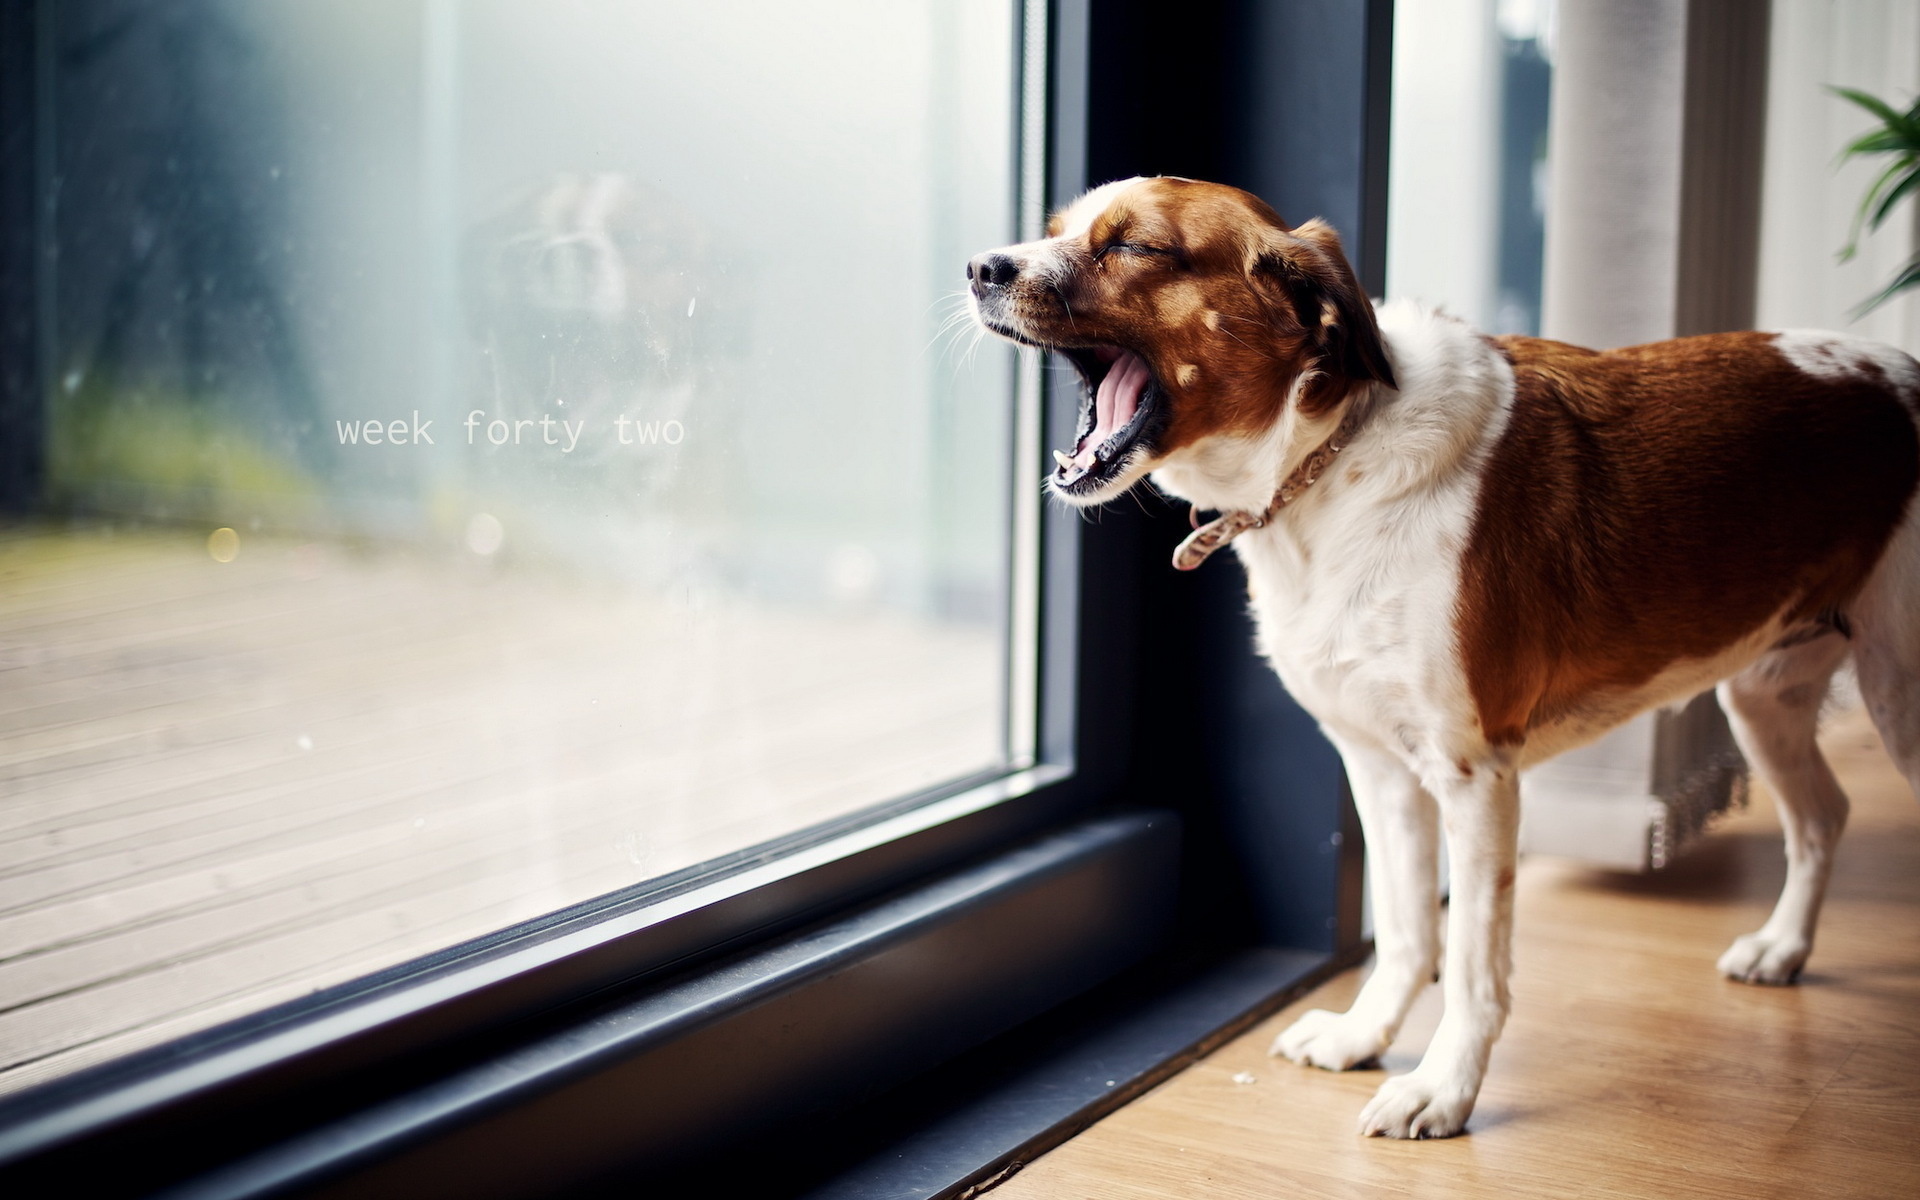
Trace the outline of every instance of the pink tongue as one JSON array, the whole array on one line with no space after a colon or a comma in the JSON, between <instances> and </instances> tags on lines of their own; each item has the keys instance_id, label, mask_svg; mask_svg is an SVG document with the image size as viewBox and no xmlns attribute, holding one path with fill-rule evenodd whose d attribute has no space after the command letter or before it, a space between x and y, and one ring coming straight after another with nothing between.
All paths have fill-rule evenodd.
<instances>
[{"instance_id":1,"label":"pink tongue","mask_svg":"<svg viewBox=\"0 0 1920 1200\"><path fill-rule=\"evenodd\" d=\"M1131 351L1121 351L1100 383L1096 397L1096 425L1073 460L1078 467L1090 468L1094 460L1094 452L1114 434L1127 426L1134 416L1150 375L1145 361Z\"/></svg>"}]
</instances>

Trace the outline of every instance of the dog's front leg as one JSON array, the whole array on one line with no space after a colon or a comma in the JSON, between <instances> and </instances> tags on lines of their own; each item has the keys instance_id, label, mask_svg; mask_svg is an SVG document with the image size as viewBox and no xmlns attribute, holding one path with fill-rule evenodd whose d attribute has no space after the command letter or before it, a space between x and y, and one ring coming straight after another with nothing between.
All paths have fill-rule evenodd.
<instances>
[{"instance_id":1,"label":"dog's front leg","mask_svg":"<svg viewBox=\"0 0 1920 1200\"><path fill-rule=\"evenodd\" d=\"M1369 890L1375 929L1376 965L1349 1009L1341 1014L1317 1008L1306 1013L1276 1038L1269 1053L1330 1070L1345 1070L1376 1059L1390 1045L1415 998L1432 979L1439 962L1438 832L1437 809L1411 770L1396 758L1371 746L1334 738L1343 758L1366 839Z\"/></svg>"},{"instance_id":2,"label":"dog's front leg","mask_svg":"<svg viewBox=\"0 0 1920 1200\"><path fill-rule=\"evenodd\" d=\"M1451 1136L1462 1131L1474 1106L1492 1049L1507 1016L1518 817L1517 771L1507 762L1489 758L1461 761L1459 774L1435 783L1450 856L1450 896L1443 978L1445 1012L1425 1055L1415 1071L1386 1081L1360 1115L1359 1130L1366 1135L1410 1138Z\"/></svg>"}]
</instances>

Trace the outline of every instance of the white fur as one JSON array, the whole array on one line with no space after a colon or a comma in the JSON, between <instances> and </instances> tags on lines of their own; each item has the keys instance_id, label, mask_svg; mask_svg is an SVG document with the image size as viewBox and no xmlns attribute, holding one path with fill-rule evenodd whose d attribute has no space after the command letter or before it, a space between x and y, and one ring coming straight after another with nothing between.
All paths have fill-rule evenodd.
<instances>
[{"instance_id":1,"label":"white fur","mask_svg":"<svg viewBox=\"0 0 1920 1200\"><path fill-rule=\"evenodd\" d=\"M1105 183L1086 193L1059 212L1062 231L1058 239L1076 239L1086 234L1095 219L1104 212L1115 197L1136 183L1141 182L1141 176Z\"/></svg>"},{"instance_id":2,"label":"white fur","mask_svg":"<svg viewBox=\"0 0 1920 1200\"><path fill-rule=\"evenodd\" d=\"M1513 391L1510 367L1465 324L1417 306L1393 304L1380 310L1383 341L1402 389L1374 388L1375 411L1321 480L1266 526L1241 535L1234 545L1248 568L1262 649L1294 697L1344 739L1373 742L1384 732L1393 752L1418 756L1421 775L1457 774L1451 763L1470 747L1420 743L1416 731L1473 728L1471 701L1453 651L1453 615L1461 551L1470 532L1481 464L1504 428ZM1156 486L1204 508L1264 510L1280 480L1328 433L1338 417L1309 425L1291 414L1264 438L1216 437L1182 454L1180 463L1154 472Z\"/></svg>"},{"instance_id":3,"label":"white fur","mask_svg":"<svg viewBox=\"0 0 1920 1200\"><path fill-rule=\"evenodd\" d=\"M1787 330L1774 334L1774 344L1793 366L1812 377L1830 382L1858 381L1879 384L1883 382L1894 385L1911 410L1920 394L1920 369L1912 358L1892 347L1849 335L1817 330Z\"/></svg>"}]
</instances>

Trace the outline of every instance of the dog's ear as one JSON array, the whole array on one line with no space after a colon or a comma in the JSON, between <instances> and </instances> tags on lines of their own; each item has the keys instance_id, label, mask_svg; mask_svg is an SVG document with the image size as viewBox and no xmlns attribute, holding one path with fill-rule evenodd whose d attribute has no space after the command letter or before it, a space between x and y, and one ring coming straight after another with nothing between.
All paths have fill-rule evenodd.
<instances>
[{"instance_id":1,"label":"dog's ear","mask_svg":"<svg viewBox=\"0 0 1920 1200\"><path fill-rule=\"evenodd\" d=\"M1275 227L1264 232L1249 271L1257 284L1286 301L1307 337L1307 381L1299 401L1306 412L1326 411L1340 401L1352 384L1374 379L1398 387L1385 353L1371 303L1359 285L1334 230L1317 217L1290 231Z\"/></svg>"}]
</instances>

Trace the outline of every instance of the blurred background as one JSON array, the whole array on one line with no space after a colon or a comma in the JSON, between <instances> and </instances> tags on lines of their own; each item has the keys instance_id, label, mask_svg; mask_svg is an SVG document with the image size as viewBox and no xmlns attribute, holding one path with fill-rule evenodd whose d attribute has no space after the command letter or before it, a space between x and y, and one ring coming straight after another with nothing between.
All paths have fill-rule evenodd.
<instances>
[{"instance_id":1,"label":"blurred background","mask_svg":"<svg viewBox=\"0 0 1920 1200\"><path fill-rule=\"evenodd\" d=\"M1920 8L1909 0L1695 0L1688 4L1655 0L1430 0L1396 5L1386 291L1439 304L1489 332L1537 334L1608 346L1721 328L1830 328L1920 349L1920 299L1907 292L1862 317L1854 311L1889 281L1916 251L1914 209L1902 208L1847 261L1838 261L1863 195L1886 161L1839 158L1843 147L1876 124L1871 114L1829 92L1828 87L1858 88L1905 110L1920 87ZM1713 247L1721 276L1704 285L1687 252ZM1571 109L1561 69L1570 22L1575 61ZM1599 314L1568 293L1617 288ZM1715 310L1699 293L1733 291ZM1622 263L1638 242L1651 261ZM1555 141L1570 149L1574 162L1555 162ZM1553 238L1564 248L1557 264L1547 248Z\"/></svg>"}]
</instances>

